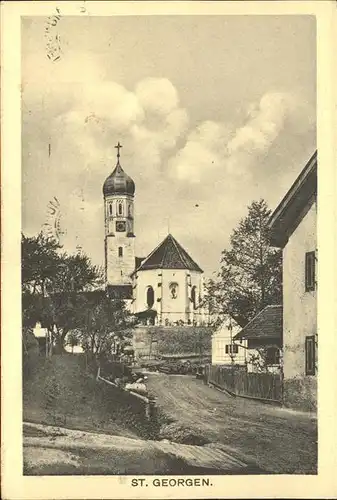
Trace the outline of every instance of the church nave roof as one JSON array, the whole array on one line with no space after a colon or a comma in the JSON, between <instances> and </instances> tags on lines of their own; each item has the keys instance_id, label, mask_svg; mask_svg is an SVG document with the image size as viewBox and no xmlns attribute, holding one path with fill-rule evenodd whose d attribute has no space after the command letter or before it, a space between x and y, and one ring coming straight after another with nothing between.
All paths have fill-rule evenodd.
<instances>
[{"instance_id":1,"label":"church nave roof","mask_svg":"<svg viewBox=\"0 0 337 500\"><path fill-rule=\"evenodd\" d=\"M187 252L171 234L169 234L149 255L146 259L144 259L136 271L151 269L186 269L200 272L204 272L202 270L190 256Z\"/></svg>"}]
</instances>

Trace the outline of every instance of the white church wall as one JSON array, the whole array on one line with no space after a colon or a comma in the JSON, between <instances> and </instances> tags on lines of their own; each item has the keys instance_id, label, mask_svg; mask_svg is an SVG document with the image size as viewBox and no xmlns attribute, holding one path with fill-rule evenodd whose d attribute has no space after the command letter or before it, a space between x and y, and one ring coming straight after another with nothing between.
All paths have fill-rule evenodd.
<instances>
[{"instance_id":1,"label":"white church wall","mask_svg":"<svg viewBox=\"0 0 337 500\"><path fill-rule=\"evenodd\" d=\"M134 269L135 262L134 239L133 237L128 237L125 235L119 235L118 238L115 236L107 236L106 244L107 270L107 280L108 284L128 284L132 282L132 278L130 276ZM122 255L119 255L121 251Z\"/></svg>"},{"instance_id":2,"label":"white church wall","mask_svg":"<svg viewBox=\"0 0 337 500\"><path fill-rule=\"evenodd\" d=\"M147 298L147 288L152 287L154 291L154 302L152 308L157 311L157 323L166 324L173 324L181 320L186 324L191 323L195 320L199 325L203 319L203 310L198 308L194 310L191 300L191 290L194 285L197 291L197 307L199 304L199 295L201 299L203 295L202 285L203 286L201 273L190 271L183 269L155 269L138 271L137 276L134 280L134 312L137 313L148 309Z\"/></svg>"},{"instance_id":3,"label":"white church wall","mask_svg":"<svg viewBox=\"0 0 337 500\"><path fill-rule=\"evenodd\" d=\"M189 299L190 319L192 323L195 322L199 325L205 321L205 312L202 306L203 301L204 297L204 283L203 276L200 272L194 271L188 271L190 284L188 291L189 291ZM195 286L195 302L193 299L193 289Z\"/></svg>"},{"instance_id":4,"label":"white church wall","mask_svg":"<svg viewBox=\"0 0 337 500\"><path fill-rule=\"evenodd\" d=\"M154 305L150 308L156 310L159 315L160 311L160 306L157 300L161 295L160 287L158 287L158 283L162 280L160 276L158 276L158 270L145 270L141 271L138 271L134 279L134 314L148 309L147 300L147 290L150 285L154 291Z\"/></svg>"},{"instance_id":5,"label":"white church wall","mask_svg":"<svg viewBox=\"0 0 337 500\"><path fill-rule=\"evenodd\" d=\"M132 281L131 274L134 270L135 260L135 246L134 237L126 236L133 233L133 197L128 195L114 194L105 197L105 224L106 246L105 251L106 253L107 283L111 285L119 285L130 284ZM116 225L119 221L125 223L125 231L120 232L116 230Z\"/></svg>"},{"instance_id":6,"label":"white church wall","mask_svg":"<svg viewBox=\"0 0 337 500\"><path fill-rule=\"evenodd\" d=\"M187 275L187 271L184 269L162 269L162 302L162 324L169 323L174 323L178 321L182 321L187 322L189 309L188 306L188 296Z\"/></svg>"},{"instance_id":7,"label":"white church wall","mask_svg":"<svg viewBox=\"0 0 337 500\"><path fill-rule=\"evenodd\" d=\"M201 273L184 269L147 269L142 271L138 271L134 281L134 312L137 313L147 310L149 306L147 302L147 289L152 286L154 293L154 301L151 309L157 310L157 323L166 324L173 324L178 321L182 321L186 324L195 322L200 325L204 318L203 311L199 306L203 296L203 282ZM196 290L196 309L194 309L191 299L191 291L194 286Z\"/></svg>"}]
</instances>

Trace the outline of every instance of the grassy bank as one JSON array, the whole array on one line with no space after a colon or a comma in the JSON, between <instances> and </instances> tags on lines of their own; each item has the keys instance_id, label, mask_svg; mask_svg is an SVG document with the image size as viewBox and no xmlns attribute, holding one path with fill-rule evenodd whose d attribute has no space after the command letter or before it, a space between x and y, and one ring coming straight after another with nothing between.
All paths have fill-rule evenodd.
<instances>
[{"instance_id":1,"label":"grassy bank","mask_svg":"<svg viewBox=\"0 0 337 500\"><path fill-rule=\"evenodd\" d=\"M63 354L54 356L48 359L40 357L35 361L34 366L29 372L29 376L23 378L23 417L24 421L40 423L51 425L60 425L68 428L98 432L102 432L129 437L138 437L142 434L142 430L134 420L134 415L125 411L125 405L121 405L113 399L110 391L102 385L97 383L95 379L88 376L81 355Z\"/></svg>"}]
</instances>

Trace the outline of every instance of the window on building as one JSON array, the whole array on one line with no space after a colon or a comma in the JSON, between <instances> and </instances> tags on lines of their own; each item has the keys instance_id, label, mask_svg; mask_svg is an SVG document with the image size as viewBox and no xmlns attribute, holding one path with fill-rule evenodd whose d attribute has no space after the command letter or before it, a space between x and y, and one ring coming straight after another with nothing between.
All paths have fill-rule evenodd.
<instances>
[{"instance_id":1,"label":"window on building","mask_svg":"<svg viewBox=\"0 0 337 500\"><path fill-rule=\"evenodd\" d=\"M306 375L315 375L315 336L307 336L305 340L305 371Z\"/></svg>"},{"instance_id":2,"label":"window on building","mask_svg":"<svg viewBox=\"0 0 337 500\"><path fill-rule=\"evenodd\" d=\"M112 203L109 203L109 214L111 217L112 213Z\"/></svg>"},{"instance_id":3,"label":"window on building","mask_svg":"<svg viewBox=\"0 0 337 500\"><path fill-rule=\"evenodd\" d=\"M196 286L193 286L191 292L191 299L193 304L193 308L196 309L197 307L197 299Z\"/></svg>"},{"instance_id":4,"label":"window on building","mask_svg":"<svg viewBox=\"0 0 337 500\"><path fill-rule=\"evenodd\" d=\"M225 350L226 354L237 354L238 352L238 345L236 344L229 344L225 346Z\"/></svg>"},{"instance_id":5,"label":"window on building","mask_svg":"<svg viewBox=\"0 0 337 500\"><path fill-rule=\"evenodd\" d=\"M153 290L152 286L148 286L146 294L146 299L147 305L150 309L153 306L154 302L154 288Z\"/></svg>"},{"instance_id":6,"label":"window on building","mask_svg":"<svg viewBox=\"0 0 337 500\"><path fill-rule=\"evenodd\" d=\"M305 290L307 291L311 291L315 290L315 252L313 251L311 252L307 252L305 255Z\"/></svg>"},{"instance_id":7,"label":"window on building","mask_svg":"<svg viewBox=\"0 0 337 500\"><path fill-rule=\"evenodd\" d=\"M119 202L118 205L118 215L122 215L123 213L123 206L121 202Z\"/></svg>"},{"instance_id":8,"label":"window on building","mask_svg":"<svg viewBox=\"0 0 337 500\"><path fill-rule=\"evenodd\" d=\"M266 365L279 365L280 363L280 351L278 347L268 347L266 351Z\"/></svg>"},{"instance_id":9,"label":"window on building","mask_svg":"<svg viewBox=\"0 0 337 500\"><path fill-rule=\"evenodd\" d=\"M123 257L123 247L118 247L118 255L119 257Z\"/></svg>"}]
</instances>

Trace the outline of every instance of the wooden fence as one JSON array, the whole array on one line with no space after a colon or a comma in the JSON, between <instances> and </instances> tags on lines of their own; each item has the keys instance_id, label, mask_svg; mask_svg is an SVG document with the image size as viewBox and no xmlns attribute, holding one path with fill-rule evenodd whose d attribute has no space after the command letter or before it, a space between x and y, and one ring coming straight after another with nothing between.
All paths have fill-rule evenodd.
<instances>
[{"instance_id":1,"label":"wooden fence","mask_svg":"<svg viewBox=\"0 0 337 500\"><path fill-rule=\"evenodd\" d=\"M236 395L266 400L273 402L282 402L282 384L280 374L264 373L248 373L244 370L240 370L235 367L216 366L208 365L206 368L205 378L207 382Z\"/></svg>"}]
</instances>

